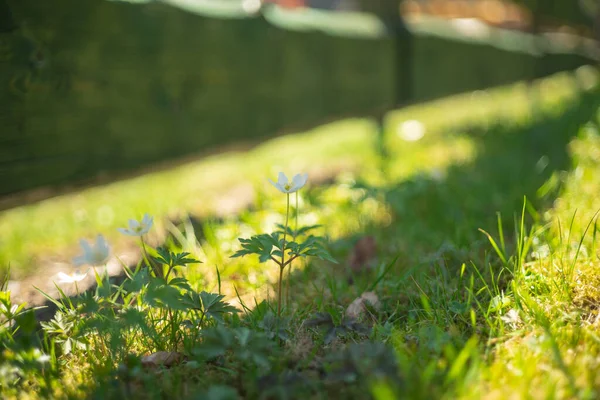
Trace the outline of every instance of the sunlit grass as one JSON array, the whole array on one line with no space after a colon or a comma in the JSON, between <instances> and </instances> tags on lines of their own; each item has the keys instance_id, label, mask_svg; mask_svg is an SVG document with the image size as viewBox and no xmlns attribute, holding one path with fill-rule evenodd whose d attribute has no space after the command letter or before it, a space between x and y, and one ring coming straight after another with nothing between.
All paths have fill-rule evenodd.
<instances>
[{"instance_id":1,"label":"sunlit grass","mask_svg":"<svg viewBox=\"0 0 600 400\"><path fill-rule=\"evenodd\" d=\"M284 219L285 198L265 181L275 177L279 169L291 172L331 170L335 173L301 191L299 225L322 224L319 233L328 237L331 252L340 264L314 260L297 263L290 278L291 303L285 303L288 340L276 340L278 352L264 388L265 371L252 367L245 369L235 363L236 351L214 362L188 363L155 372L142 370L132 383L123 379L124 360L107 358L111 350L103 335L90 333L93 351L78 351L60 358L61 367L70 371L55 381L54 395L117 398L127 392L134 397L160 393L181 399L222 384L248 396L273 388L302 397L315 398L437 398L596 398L600 372L600 288L596 214L600 207L600 135L597 128L600 97L593 89L587 69L575 75L562 74L529 86L523 84L465 95L389 113L382 154L378 154L376 126L365 120L348 120L312 131L276 139L246 153L228 154L160 172L5 212L0 219L5 245L32 239L31 253L13 249L9 258L46 257L44 250L64 258L79 237L102 232L115 241L114 228L125 225L127 218L149 212L162 222L155 243L165 240L172 249L188 251L204 263L181 268L196 290L222 291L229 301L244 303L239 318L231 318L229 325L265 333L266 316L275 306L261 300L274 298L275 265L261 264L254 257L229 258L240 247L237 238L270 231ZM346 307L366 290L375 292L380 303L362 320L373 329L366 335L344 328ZM210 217L218 208L215 195L247 183L252 189L252 207L223 218ZM368 264L353 269L348 261L357 238L372 235L377 248ZM167 347L168 339L158 345L135 331L126 331L128 349L135 357ZM317 311L331 317L328 326L341 330L332 336L323 329L306 327ZM96 214L110 203L113 214L109 222ZM61 232L52 222L64 215L68 222ZM48 225L53 235L67 235L44 244ZM298 374L301 384L277 378ZM340 363L347 380L335 381ZM87 215L83 222L72 217L79 210ZM37 218L38 228L32 228L28 218Z\"/></svg>"},{"instance_id":2,"label":"sunlit grass","mask_svg":"<svg viewBox=\"0 0 600 400\"><path fill-rule=\"evenodd\" d=\"M544 213L531 236L532 249L530 260L516 274L513 285L507 291L512 301L508 308L515 310L513 317L506 319L506 333L496 345L488 367L482 370L481 381L466 394L477 394L485 398L506 398L506 387L513 387L516 398L596 398L599 379L600 328L597 305L600 300L600 264L597 251L597 218L600 205L598 196L591 194L600 191L599 169L600 161L596 155L600 152L598 122L595 117L588 126L582 129L578 138L571 143L570 150L574 163L569 173L560 176L562 190L553 207Z\"/></svg>"},{"instance_id":3,"label":"sunlit grass","mask_svg":"<svg viewBox=\"0 0 600 400\"><path fill-rule=\"evenodd\" d=\"M102 231L111 242L120 237L115 228L126 225L127 218L138 217L145 212L156 216L158 221L166 219L178 220L189 213L197 216L214 214L219 207L219 199L241 185L249 183L259 188L267 184L266 177L274 177L281 168L297 171L356 169L372 164L375 157L372 143L375 139L373 125L367 121L346 121L328 125L303 134L275 139L248 152L230 153L214 156L164 171L146 174L142 176L61 196L34 204L8 210L0 213L0 263L5 266L10 262L12 271L17 277L29 273L49 260L65 258L70 260L79 237L93 236ZM250 191L249 197L254 197L254 193Z\"/></svg>"},{"instance_id":4,"label":"sunlit grass","mask_svg":"<svg viewBox=\"0 0 600 400\"><path fill-rule=\"evenodd\" d=\"M377 180L380 163L377 159L377 133L375 124L366 120L348 120L330 124L307 132L274 139L250 151L221 154L162 171L64 195L35 204L16 208L0 213L0 265L10 265L15 277L21 276L50 261L67 261L73 256L78 238L92 236L103 231L110 241L119 239L116 228L124 225L129 217L138 217L145 212L156 216L158 221L169 219L178 220L188 214L199 216L214 215L224 195L237 196L233 190L247 183L264 191L267 176L275 176L279 170L337 173L341 170L355 171L361 177ZM441 177L449 165L465 162L475 156L476 149L471 138L463 133L465 128L486 126L499 120L517 124L529 117L531 112L525 83L508 87L453 97L421 106L412 107L389 114L385 144L394 161L389 164L392 179L404 179L418 172L429 172ZM544 107L559 109L567 99L574 96L576 84L573 77L564 74L542 82ZM411 143L397 137L398 128L404 120L417 120L424 124L427 133L421 141ZM253 202L255 194L251 189L242 192Z\"/></svg>"}]
</instances>

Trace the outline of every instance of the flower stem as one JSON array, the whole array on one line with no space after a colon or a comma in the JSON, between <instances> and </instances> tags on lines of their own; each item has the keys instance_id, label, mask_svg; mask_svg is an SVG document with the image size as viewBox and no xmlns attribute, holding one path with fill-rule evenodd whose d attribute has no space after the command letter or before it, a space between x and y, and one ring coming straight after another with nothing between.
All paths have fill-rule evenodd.
<instances>
[{"instance_id":1,"label":"flower stem","mask_svg":"<svg viewBox=\"0 0 600 400\"><path fill-rule=\"evenodd\" d=\"M296 232L298 229L298 191L296 191L295 194L295 226L292 238L293 239L291 240L295 242L296 238ZM292 268L291 262L288 264L290 264L288 270L288 278L286 282L286 301L289 305L290 299L290 284Z\"/></svg>"},{"instance_id":2,"label":"flower stem","mask_svg":"<svg viewBox=\"0 0 600 400\"><path fill-rule=\"evenodd\" d=\"M295 218L295 225L293 241L296 237L296 232L298 228L298 216L299 200L298 191L296 191L295 196L295 209L296 213Z\"/></svg>"},{"instance_id":3,"label":"flower stem","mask_svg":"<svg viewBox=\"0 0 600 400\"><path fill-rule=\"evenodd\" d=\"M278 290L278 316L280 319L281 315L282 293L282 286L283 274L285 266L285 255L286 245L287 233L289 218L290 201L289 200L289 193L287 193L286 219L283 239L282 248L282 254L280 268L280 272Z\"/></svg>"},{"instance_id":4,"label":"flower stem","mask_svg":"<svg viewBox=\"0 0 600 400\"><path fill-rule=\"evenodd\" d=\"M154 268L154 265L150 262L150 258L148 254L143 236L140 236L140 240L142 245L143 253L143 258L146 263L148 267L154 271L156 277L160 278L158 270Z\"/></svg>"},{"instance_id":5,"label":"flower stem","mask_svg":"<svg viewBox=\"0 0 600 400\"><path fill-rule=\"evenodd\" d=\"M278 321L279 321L281 317L281 313L282 293L282 284L284 267L280 266L279 282L278 287Z\"/></svg>"}]
</instances>

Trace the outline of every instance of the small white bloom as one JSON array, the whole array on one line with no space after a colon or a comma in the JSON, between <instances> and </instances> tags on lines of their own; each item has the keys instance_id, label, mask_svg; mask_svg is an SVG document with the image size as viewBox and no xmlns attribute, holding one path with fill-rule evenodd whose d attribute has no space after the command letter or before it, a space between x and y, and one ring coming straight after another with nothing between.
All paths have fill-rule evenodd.
<instances>
[{"instance_id":1,"label":"small white bloom","mask_svg":"<svg viewBox=\"0 0 600 400\"><path fill-rule=\"evenodd\" d=\"M398 126L397 131L397 135L404 140L412 142L420 140L424 136L426 132L426 128L420 121L414 120L410 120L404 122Z\"/></svg>"},{"instance_id":2,"label":"small white bloom","mask_svg":"<svg viewBox=\"0 0 600 400\"><path fill-rule=\"evenodd\" d=\"M89 271L89 270L84 273L76 272L75 272L71 274L67 274L63 272L60 272L57 274L58 278L58 283L74 283L82 281L87 275Z\"/></svg>"},{"instance_id":3,"label":"small white bloom","mask_svg":"<svg viewBox=\"0 0 600 400\"><path fill-rule=\"evenodd\" d=\"M42 364L50 362L51 358L50 356L46 354L41 354L36 360L37 362Z\"/></svg>"},{"instance_id":4,"label":"small white bloom","mask_svg":"<svg viewBox=\"0 0 600 400\"><path fill-rule=\"evenodd\" d=\"M297 174L292 178L292 182L290 184L287 177L283 172L279 172L278 179L277 183L269 179L269 182L273 185L280 191L283 193L292 193L297 191L303 187L306 183L308 179L308 174Z\"/></svg>"},{"instance_id":5,"label":"small white bloom","mask_svg":"<svg viewBox=\"0 0 600 400\"><path fill-rule=\"evenodd\" d=\"M118 228L118 231L126 235L133 236L142 236L149 231L153 224L153 218L149 214L145 213L141 222L131 219L129 221L129 228Z\"/></svg>"},{"instance_id":6,"label":"small white bloom","mask_svg":"<svg viewBox=\"0 0 600 400\"><path fill-rule=\"evenodd\" d=\"M74 264L78 266L86 264L97 266L102 265L106 263L109 257L110 251L108 244L102 235L98 235L96 241L94 248L85 240L80 240L80 245L83 250L83 254L73 259Z\"/></svg>"},{"instance_id":7,"label":"small white bloom","mask_svg":"<svg viewBox=\"0 0 600 400\"><path fill-rule=\"evenodd\" d=\"M517 310L513 309L510 309L506 314L501 317L501 321L502 320L513 329L516 328L517 325L521 323L521 319L519 314Z\"/></svg>"}]
</instances>

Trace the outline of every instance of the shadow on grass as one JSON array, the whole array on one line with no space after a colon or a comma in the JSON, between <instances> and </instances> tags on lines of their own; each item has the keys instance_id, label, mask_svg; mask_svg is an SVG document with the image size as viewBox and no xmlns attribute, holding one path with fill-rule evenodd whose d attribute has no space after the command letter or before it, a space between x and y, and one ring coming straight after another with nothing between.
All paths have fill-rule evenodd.
<instances>
[{"instance_id":1,"label":"shadow on grass","mask_svg":"<svg viewBox=\"0 0 600 400\"><path fill-rule=\"evenodd\" d=\"M515 243L513 220L522 212L524 195L529 203L527 218L529 223L553 203L558 193L558 187L540 190L550 177L570 167L568 144L578 132L581 125L593 119L600 102L598 94L582 94L582 98L568 105L564 112L539 114L527 125L509 125L500 121L489 127L471 127L466 131L476 144L477 156L472 162L450 167L443 176L420 175L383 187L375 187L360 183L355 186L364 190L365 196L381 199L389 206L393 222L387 227L372 225L352 237L343 238L333 243L334 256L341 262L338 267L313 261L306 269L295 270L290 279L293 298L303 311L296 315L302 319L315 311L328 311L337 306L347 306L358 293L375 282L378 272L370 269L349 284L352 274L345 262L357 237L371 234L378 245L378 258L385 264L399 254L399 261L381 283L380 296L385 303L404 302L403 312L408 313L418 300L406 298L419 295L418 291L398 292L398 287L412 285L404 272L412 270L435 277L438 269L448 282L455 282L462 263L484 264L491 249L486 237L478 229L497 234L497 212L502 216L505 239L510 252ZM330 292L326 300L305 289L327 287ZM423 286L420 290L434 299L433 286ZM193 221L198 237L202 236L202 221ZM158 382L156 387L145 390L163 390ZM384 318L390 318L391 310ZM388 163L397 162L389 158Z\"/></svg>"},{"instance_id":2,"label":"shadow on grass","mask_svg":"<svg viewBox=\"0 0 600 400\"><path fill-rule=\"evenodd\" d=\"M378 245L378 259L383 265L399 255L397 265L386 275L387 280L409 279L406 270L431 273L441 265L445 276L457 277L463 262L488 267L489 257L493 249L481 229L498 238L498 219L501 218L504 238L508 256L514 251L516 239L515 233L526 198L528 203L525 215L526 226L539 219L552 204L559 193L561 172L569 169L571 161L567 146L578 133L581 126L594 118L600 103L599 93L582 93L579 99L569 104L560 112L553 110L538 112L527 124L513 125L500 120L491 125L466 127L464 131L476 143L477 155L472 162L454 165L438 176L423 174L383 187L375 187L359 182L356 187L364 189L366 198L371 197L381 199L390 207L393 222L387 227L372 225L350 238L344 238L332 244L337 259L341 261L341 265L333 268L316 263L316 267L294 272L291 284L298 290L319 278L334 282L341 287L355 278L351 268L344 263L356 240L363 235L372 235ZM337 301L350 301L377 278L377 272L366 270L353 293ZM387 164L396 162L393 154L388 156ZM331 279L332 275L345 275L347 279Z\"/></svg>"},{"instance_id":3,"label":"shadow on grass","mask_svg":"<svg viewBox=\"0 0 600 400\"><path fill-rule=\"evenodd\" d=\"M386 227L371 225L351 237L343 238L331 244L336 257L342 263L333 272L345 274L350 272L345 262L355 240L366 234L373 235L379 245L379 258L386 260L400 254L397 272L412 266L427 264L440 259L451 261L458 268L462 262L481 260L482 252L491 248L479 228L495 234L497 230L497 214L501 214L508 245L513 242L510 237L514 232L514 218L521 213L524 196L528 198L529 210L542 210L553 203L557 190L539 196L541 187L552 175L568 169L570 161L567 147L581 125L592 119L600 102L598 93L582 93L581 97L561 112L542 114L538 112L530 124L512 125L504 121L498 121L491 126L473 126L462 129L476 144L477 156L472 162L449 167L441 177L423 173L382 188L359 183L355 187L364 189L365 198L374 197L381 199L389 206L392 214L392 223ZM51 302L37 312L38 320L49 320L57 309ZM314 277L309 267L306 271L296 271L292 279L306 283ZM190 217L197 240L204 238L203 221ZM383 165L397 162L392 154L388 154ZM125 278L121 275L113 278L116 284ZM223 221L217 219L208 222L213 225ZM320 271L331 271L331 265L324 269Z\"/></svg>"}]
</instances>

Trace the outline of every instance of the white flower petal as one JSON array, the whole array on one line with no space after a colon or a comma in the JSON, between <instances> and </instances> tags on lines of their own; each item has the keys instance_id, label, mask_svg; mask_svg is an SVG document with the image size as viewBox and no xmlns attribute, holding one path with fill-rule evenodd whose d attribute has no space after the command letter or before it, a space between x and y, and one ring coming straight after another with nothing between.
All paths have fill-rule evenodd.
<instances>
[{"instance_id":1,"label":"white flower petal","mask_svg":"<svg viewBox=\"0 0 600 400\"><path fill-rule=\"evenodd\" d=\"M137 220L129 219L128 224L129 224L129 228L134 231L138 228L140 227L140 223Z\"/></svg>"},{"instance_id":2,"label":"white flower petal","mask_svg":"<svg viewBox=\"0 0 600 400\"><path fill-rule=\"evenodd\" d=\"M73 263L78 266L85 264L97 265L101 265L105 263L108 259L110 254L110 249L107 242L102 235L97 235L95 246L93 247L85 240L79 241L83 251L83 254L73 259Z\"/></svg>"},{"instance_id":3,"label":"white flower petal","mask_svg":"<svg viewBox=\"0 0 600 400\"><path fill-rule=\"evenodd\" d=\"M71 276L63 272L60 272L56 275L58 275L59 281L69 281L71 280Z\"/></svg>"},{"instance_id":4,"label":"white flower petal","mask_svg":"<svg viewBox=\"0 0 600 400\"><path fill-rule=\"evenodd\" d=\"M273 181L270 179L268 179L271 184L280 191L284 193L286 193L284 188L277 183Z\"/></svg>"},{"instance_id":5,"label":"white flower petal","mask_svg":"<svg viewBox=\"0 0 600 400\"><path fill-rule=\"evenodd\" d=\"M288 183L288 179L286 175L282 172L279 172L278 177L278 182L277 182L280 187L285 187Z\"/></svg>"},{"instance_id":6,"label":"white flower petal","mask_svg":"<svg viewBox=\"0 0 600 400\"><path fill-rule=\"evenodd\" d=\"M86 240L82 239L80 241L80 245L82 248L84 252L84 255L90 254L92 253L92 249L90 245Z\"/></svg>"},{"instance_id":7,"label":"white flower petal","mask_svg":"<svg viewBox=\"0 0 600 400\"><path fill-rule=\"evenodd\" d=\"M136 220L130 219L128 222L129 228L118 228L118 231L123 234L131 236L142 236L149 231L153 224L153 217L146 213L145 213L141 222Z\"/></svg>"},{"instance_id":8,"label":"white flower petal","mask_svg":"<svg viewBox=\"0 0 600 400\"><path fill-rule=\"evenodd\" d=\"M308 179L308 174L296 174L293 178L291 183L289 183L288 179L283 172L279 172L278 178L278 182L276 183L269 179L269 182L274 186L280 191L287 194L292 193L298 190L303 187L306 183Z\"/></svg>"},{"instance_id":9,"label":"white flower petal","mask_svg":"<svg viewBox=\"0 0 600 400\"><path fill-rule=\"evenodd\" d=\"M96 250L102 253L107 253L107 255L109 251L109 247L107 242L103 236L104 235L99 234L97 237L96 242Z\"/></svg>"},{"instance_id":10,"label":"white flower petal","mask_svg":"<svg viewBox=\"0 0 600 400\"><path fill-rule=\"evenodd\" d=\"M153 216L152 218L149 214L145 213L143 217L142 222L141 224L149 229L153 224Z\"/></svg>"},{"instance_id":11,"label":"white flower petal","mask_svg":"<svg viewBox=\"0 0 600 400\"><path fill-rule=\"evenodd\" d=\"M297 174L294 176L292 181L293 183L292 187L290 189L290 193L298 190L302 188L306 183L308 178L308 174L304 173L305 174Z\"/></svg>"},{"instance_id":12,"label":"white flower petal","mask_svg":"<svg viewBox=\"0 0 600 400\"><path fill-rule=\"evenodd\" d=\"M87 275L89 271L89 270L82 274L77 272L71 274L67 274L63 272L59 272L57 275L59 279L58 280L59 283L73 283L82 281Z\"/></svg>"}]
</instances>

